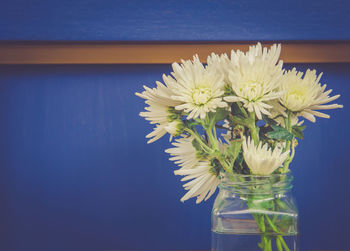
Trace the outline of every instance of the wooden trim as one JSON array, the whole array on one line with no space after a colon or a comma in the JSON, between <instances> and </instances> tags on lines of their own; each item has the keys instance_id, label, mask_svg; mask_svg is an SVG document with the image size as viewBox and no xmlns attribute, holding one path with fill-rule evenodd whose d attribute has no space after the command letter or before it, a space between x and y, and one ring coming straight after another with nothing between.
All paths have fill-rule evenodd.
<instances>
[{"instance_id":1,"label":"wooden trim","mask_svg":"<svg viewBox=\"0 0 350 251\"><path fill-rule=\"evenodd\" d=\"M206 58L211 52L220 53L229 53L231 49L239 49L243 51L247 50L248 46L256 43L248 42L142 42L138 43L132 42L128 43L124 42L92 42L88 43L84 42L2 42L0 45L0 64L167 64L184 59L190 59L196 52L204 63ZM282 42L282 51L281 58L288 63L340 63L350 62L350 41L332 41L328 42ZM262 43L267 46L273 43Z\"/></svg>"}]
</instances>

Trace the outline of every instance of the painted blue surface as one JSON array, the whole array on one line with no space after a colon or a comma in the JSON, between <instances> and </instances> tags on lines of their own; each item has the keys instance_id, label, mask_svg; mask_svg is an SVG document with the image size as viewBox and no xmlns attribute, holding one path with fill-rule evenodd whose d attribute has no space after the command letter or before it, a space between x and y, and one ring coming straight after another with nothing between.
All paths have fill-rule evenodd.
<instances>
[{"instance_id":1,"label":"painted blue surface","mask_svg":"<svg viewBox=\"0 0 350 251\"><path fill-rule=\"evenodd\" d=\"M1 0L0 5L0 40L70 40L137 41L150 40L154 41L175 40L260 40L317 40L350 39L350 30L348 26L350 22L350 2L346 0L323 0L293 1L241 0L237 1L227 0L216 1L212 0L194 0L190 1L182 0L151 0L147 1L135 0L59 0Z\"/></svg>"},{"instance_id":2,"label":"painted blue surface","mask_svg":"<svg viewBox=\"0 0 350 251\"><path fill-rule=\"evenodd\" d=\"M150 125L137 115L144 107L143 101L134 95L134 91L141 91L143 83L152 87L155 80L161 80L161 74L170 72L169 65L115 65L53 66L0 66L0 75L0 250L13 251L80 251L101 251L117 249L150 250L175 250L210 249L210 212L214 198L197 206L193 199L183 204L179 200L184 193L179 178L173 175L174 166L164 151L169 145L166 137L148 146L144 137L151 129ZM350 135L348 127L350 120L350 64L314 65L318 69L325 72L322 80L342 96L339 101L345 105L344 109L331 112L331 120L319 119L316 124L307 123L306 138L299 144L292 168L295 176L295 192L300 210L301 250L318 249L349 249L349 243L350 203L348 153Z\"/></svg>"}]
</instances>

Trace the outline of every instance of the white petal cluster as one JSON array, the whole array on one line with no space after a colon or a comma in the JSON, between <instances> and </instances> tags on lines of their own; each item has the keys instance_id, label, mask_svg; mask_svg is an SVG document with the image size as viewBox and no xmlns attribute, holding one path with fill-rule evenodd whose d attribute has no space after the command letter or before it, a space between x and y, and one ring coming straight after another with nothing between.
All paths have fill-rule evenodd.
<instances>
[{"instance_id":1,"label":"white petal cluster","mask_svg":"<svg viewBox=\"0 0 350 251\"><path fill-rule=\"evenodd\" d=\"M216 71L205 68L199 60L198 56L194 56L193 61L189 60L186 61L182 60L182 64L174 63L172 64L173 69L172 76L163 76L164 81L174 94L171 97L172 99L181 102L174 108L178 110L182 110L188 114L186 119L199 118L204 119L208 112L214 112L218 107L222 108L227 106L227 103L222 100L222 96L224 92L223 88L224 84L222 75L216 73Z\"/></svg>"},{"instance_id":2,"label":"white petal cluster","mask_svg":"<svg viewBox=\"0 0 350 251\"><path fill-rule=\"evenodd\" d=\"M176 134L176 129L180 121L172 121L169 117L170 113L169 112L170 107L174 107L180 103L172 98L173 92L168 87L157 81L157 88L152 89L144 86L145 91L141 93L134 93L138 96L146 100L145 103L150 106L145 107L146 112L140 112L140 116L144 117L146 120L150 121L150 124L156 124L154 130L145 137L147 138L152 138L146 143L151 143L157 140L163 136L168 132L171 136Z\"/></svg>"},{"instance_id":3,"label":"white petal cluster","mask_svg":"<svg viewBox=\"0 0 350 251\"><path fill-rule=\"evenodd\" d=\"M196 202L197 204L205 200L209 199L216 189L219 183L219 180L212 170L212 168L209 161L205 160L199 160L196 156L197 153L195 148L192 146L193 137L184 138L176 139L173 145L176 147L165 150L172 156L169 160L172 160L182 168L174 171L175 175L179 175L186 176L180 180L183 181L190 181L183 185L184 189L189 191L181 198L182 203L183 202L193 197L197 197Z\"/></svg>"},{"instance_id":4,"label":"white petal cluster","mask_svg":"<svg viewBox=\"0 0 350 251\"><path fill-rule=\"evenodd\" d=\"M190 169L180 169L173 172L177 175L186 176L180 180L185 181L192 180L183 185L185 190L189 190L181 199L182 202L189 199L193 197L197 197L196 202L197 204L201 202L210 198L215 191L217 187L220 182L216 175L211 172L212 167L208 161L200 161L196 168Z\"/></svg>"},{"instance_id":5,"label":"white petal cluster","mask_svg":"<svg viewBox=\"0 0 350 251\"><path fill-rule=\"evenodd\" d=\"M281 104L289 110L295 112L309 120L313 122L316 122L315 116L326 118L329 118L329 115L316 111L317 110L325 110L338 108L342 108L344 106L336 104L332 104L326 105L326 104L340 97L340 95L330 96L328 95L333 91L331 90L325 91L327 85L321 85L319 81L322 75L322 73L317 76L315 70L307 70L303 78L303 73L297 71L294 67L293 69L285 73L282 80L280 88L281 91L284 91L284 95L280 99Z\"/></svg>"},{"instance_id":6,"label":"white petal cluster","mask_svg":"<svg viewBox=\"0 0 350 251\"><path fill-rule=\"evenodd\" d=\"M194 148L192 143L194 138L193 136L189 137L183 137L175 140L172 144L175 147L167 149L164 151L172 156L168 159L175 162L174 163L184 169L189 169L193 168L197 165L199 161L196 156L196 149Z\"/></svg>"},{"instance_id":7,"label":"white petal cluster","mask_svg":"<svg viewBox=\"0 0 350 251\"><path fill-rule=\"evenodd\" d=\"M231 86L235 95L226 97L223 100L230 102L242 102L245 108L247 108L249 112L255 112L256 116L260 119L262 118L262 114L270 114L269 109L273 107L266 102L272 100L279 98L283 93L277 90L283 73L282 67L284 62L278 60L280 55L281 47L282 46L274 44L270 49L263 48L259 42L256 46L250 46L249 51L245 53L232 50L230 61L226 55L218 56L212 54L208 59L208 64L210 68L222 69L218 72L226 72L227 80Z\"/></svg>"},{"instance_id":8,"label":"white petal cluster","mask_svg":"<svg viewBox=\"0 0 350 251\"><path fill-rule=\"evenodd\" d=\"M207 57L207 67L212 70L215 70L216 72L224 77L224 81L226 85L227 84L230 82L228 77L230 69L231 63L229 58L227 54L225 53L220 55L213 53L211 55Z\"/></svg>"},{"instance_id":9,"label":"white petal cluster","mask_svg":"<svg viewBox=\"0 0 350 251\"><path fill-rule=\"evenodd\" d=\"M282 149L276 147L273 151L269 149L267 143L262 146L262 142L259 142L258 146L254 146L254 140L249 137L247 140L243 140L242 149L243 147L243 153L244 159L252 173L252 174L257 175L265 175L263 176L269 175L282 165L285 160L288 156L290 151L289 150L283 153L282 154Z\"/></svg>"}]
</instances>

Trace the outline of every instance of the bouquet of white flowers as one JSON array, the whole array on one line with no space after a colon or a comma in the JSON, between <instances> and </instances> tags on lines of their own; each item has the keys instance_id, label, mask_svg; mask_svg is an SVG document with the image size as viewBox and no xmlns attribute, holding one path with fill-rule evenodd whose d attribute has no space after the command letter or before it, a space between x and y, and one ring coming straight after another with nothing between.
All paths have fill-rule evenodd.
<instances>
[{"instance_id":1,"label":"bouquet of white flowers","mask_svg":"<svg viewBox=\"0 0 350 251\"><path fill-rule=\"evenodd\" d=\"M283 69L283 62L279 59L281 46L275 44L270 49L263 48L259 42L256 46L251 46L247 53L232 50L231 57L225 54L219 55L212 53L207 60L207 65L202 64L196 54L193 59L172 64L173 71L170 76L163 75L163 83L157 81L155 89L144 86L144 92L135 94L144 99L148 106L139 114L156 127L147 136L150 144L168 133L174 147L165 151L171 155L170 160L174 161L180 168L173 173L184 176L181 180L188 182L183 186L188 192L182 197L181 202L196 196L196 203L206 200L214 193L223 175L247 174L265 176L289 172L289 166L294 156L297 139L303 139L304 126L301 117L313 122L317 121L315 117L330 118L327 114L317 111L339 108L343 105L326 104L337 99L340 95L329 96L332 90L326 90L326 86L319 83L322 74L317 75L315 70L308 70L304 73L294 69L287 71ZM262 249L267 250L267 240L263 240Z\"/></svg>"}]
</instances>

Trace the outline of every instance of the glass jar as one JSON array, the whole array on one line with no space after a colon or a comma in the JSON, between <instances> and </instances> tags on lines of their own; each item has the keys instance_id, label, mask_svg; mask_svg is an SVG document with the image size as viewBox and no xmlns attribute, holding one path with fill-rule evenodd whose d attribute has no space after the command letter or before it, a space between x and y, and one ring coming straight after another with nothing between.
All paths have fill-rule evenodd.
<instances>
[{"instance_id":1,"label":"glass jar","mask_svg":"<svg viewBox=\"0 0 350 251\"><path fill-rule=\"evenodd\" d=\"M242 175L228 175L220 177L221 181L219 188L220 190L215 201L212 212L212 251L254 251L258 250L269 251L299 251L298 236L298 214L296 204L291 192L293 176L289 173L285 174L275 174L268 176Z\"/></svg>"}]
</instances>

